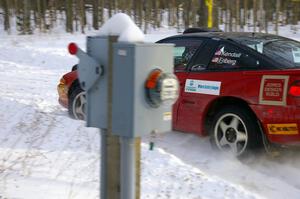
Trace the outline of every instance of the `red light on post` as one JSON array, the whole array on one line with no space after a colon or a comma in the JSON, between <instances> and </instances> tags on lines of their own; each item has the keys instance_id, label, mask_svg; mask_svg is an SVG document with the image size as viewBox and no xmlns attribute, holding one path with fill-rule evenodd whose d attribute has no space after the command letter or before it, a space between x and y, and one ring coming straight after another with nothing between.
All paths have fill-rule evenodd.
<instances>
[{"instance_id":1,"label":"red light on post","mask_svg":"<svg viewBox=\"0 0 300 199\"><path fill-rule=\"evenodd\" d=\"M78 50L78 46L74 43L70 43L68 46L68 50L71 55L75 55L76 54Z\"/></svg>"}]
</instances>

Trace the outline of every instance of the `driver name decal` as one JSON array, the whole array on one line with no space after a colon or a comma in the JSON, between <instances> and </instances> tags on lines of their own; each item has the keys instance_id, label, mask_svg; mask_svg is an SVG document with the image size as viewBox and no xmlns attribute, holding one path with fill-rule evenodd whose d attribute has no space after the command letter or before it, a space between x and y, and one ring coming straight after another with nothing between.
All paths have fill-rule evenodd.
<instances>
[{"instance_id":1,"label":"driver name decal","mask_svg":"<svg viewBox=\"0 0 300 199\"><path fill-rule=\"evenodd\" d=\"M222 48L215 52L215 55L218 56L229 57L236 58L240 58L242 54L241 53L231 52L226 52L223 46Z\"/></svg>"},{"instance_id":2,"label":"driver name decal","mask_svg":"<svg viewBox=\"0 0 300 199\"><path fill-rule=\"evenodd\" d=\"M192 79L187 79L185 85L185 92L190 93L197 93L215 95L220 95L221 83L222 82L216 81L196 80Z\"/></svg>"}]
</instances>

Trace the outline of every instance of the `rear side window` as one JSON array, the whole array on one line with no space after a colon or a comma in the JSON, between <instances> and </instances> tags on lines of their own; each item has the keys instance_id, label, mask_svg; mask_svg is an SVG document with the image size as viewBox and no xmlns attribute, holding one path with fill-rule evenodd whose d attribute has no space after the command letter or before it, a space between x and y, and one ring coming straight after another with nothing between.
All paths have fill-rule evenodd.
<instances>
[{"instance_id":1,"label":"rear side window","mask_svg":"<svg viewBox=\"0 0 300 199\"><path fill-rule=\"evenodd\" d=\"M259 67L261 63L259 59L255 58L254 56L239 48L233 45L228 43L224 43L219 45L214 53L209 65L209 69L219 69L223 70L230 69L254 69Z\"/></svg>"}]
</instances>

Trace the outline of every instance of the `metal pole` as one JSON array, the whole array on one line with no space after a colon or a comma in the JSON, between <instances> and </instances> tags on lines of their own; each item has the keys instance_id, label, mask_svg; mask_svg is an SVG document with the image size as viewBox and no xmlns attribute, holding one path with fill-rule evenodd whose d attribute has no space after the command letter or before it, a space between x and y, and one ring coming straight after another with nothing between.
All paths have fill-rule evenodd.
<instances>
[{"instance_id":1,"label":"metal pole","mask_svg":"<svg viewBox=\"0 0 300 199\"><path fill-rule=\"evenodd\" d=\"M121 184L121 199L135 199L135 193L136 195L135 188L136 184L135 159L135 140L134 138L120 137L121 147L121 180L120 178Z\"/></svg>"},{"instance_id":2,"label":"metal pole","mask_svg":"<svg viewBox=\"0 0 300 199\"><path fill-rule=\"evenodd\" d=\"M101 177L100 184L100 193L101 199L106 199L107 197L107 161L106 163L107 157L107 138L106 140L107 129L101 129L102 132L100 133L101 137L101 156L100 160L101 164L100 179Z\"/></svg>"}]
</instances>

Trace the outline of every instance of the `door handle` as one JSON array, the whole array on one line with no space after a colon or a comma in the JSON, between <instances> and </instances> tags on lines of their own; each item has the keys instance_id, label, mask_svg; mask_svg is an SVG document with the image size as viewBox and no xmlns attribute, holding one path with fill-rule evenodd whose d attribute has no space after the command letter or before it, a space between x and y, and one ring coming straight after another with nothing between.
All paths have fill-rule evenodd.
<instances>
[{"instance_id":1,"label":"door handle","mask_svg":"<svg viewBox=\"0 0 300 199\"><path fill-rule=\"evenodd\" d=\"M186 104L195 104L195 102L194 101L186 100L185 99L181 101L183 102L181 103Z\"/></svg>"}]
</instances>

